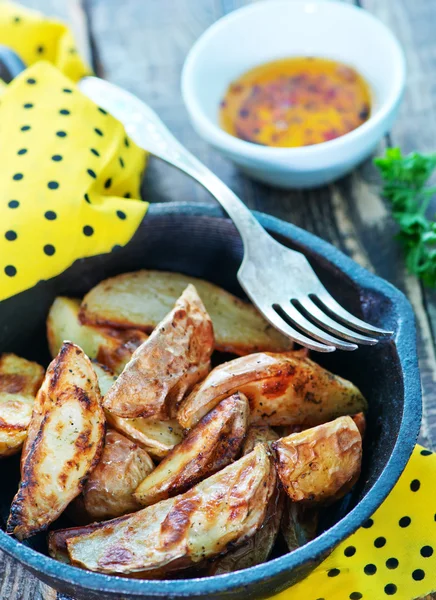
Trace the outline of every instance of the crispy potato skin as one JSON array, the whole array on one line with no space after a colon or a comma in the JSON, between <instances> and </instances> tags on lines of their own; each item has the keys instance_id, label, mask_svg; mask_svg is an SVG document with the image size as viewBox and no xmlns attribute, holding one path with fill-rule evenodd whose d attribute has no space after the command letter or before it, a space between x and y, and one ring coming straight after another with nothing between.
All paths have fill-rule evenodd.
<instances>
[{"instance_id":1,"label":"crispy potato skin","mask_svg":"<svg viewBox=\"0 0 436 600\"><path fill-rule=\"evenodd\" d=\"M145 342L149 336L138 330L121 330L111 329L111 343L100 346L96 356L97 360L111 369L115 374L120 374L130 360L135 350Z\"/></svg>"},{"instance_id":2,"label":"crispy potato skin","mask_svg":"<svg viewBox=\"0 0 436 600\"><path fill-rule=\"evenodd\" d=\"M183 440L183 432L178 422L174 419L164 421L152 418L146 419L142 418L132 419L124 419L111 414L109 411L105 411L106 419L109 425L124 435L157 459L161 459L166 456L173 447ZM97 375L102 396L104 396L108 390L113 384L117 378L109 368L94 361L93 362L93 368Z\"/></svg>"},{"instance_id":3,"label":"crispy potato skin","mask_svg":"<svg viewBox=\"0 0 436 600\"><path fill-rule=\"evenodd\" d=\"M215 368L202 383L198 384L183 402L177 416L179 422L183 428L189 429L223 398L238 390L246 395L250 404L251 420L252 424L273 426L294 425L313 426L345 414L352 414L366 409L366 401L358 389L350 382L332 374L307 358L302 358L300 353L285 353L281 354L257 353L230 361Z\"/></svg>"},{"instance_id":4,"label":"crispy potato skin","mask_svg":"<svg viewBox=\"0 0 436 600\"><path fill-rule=\"evenodd\" d=\"M324 503L333 501L341 497L351 489L360 474L362 451L362 440L359 430L351 417L345 416L325 424L289 436L271 444L276 456L276 468L283 486L291 500L295 502Z\"/></svg>"},{"instance_id":5,"label":"crispy potato skin","mask_svg":"<svg viewBox=\"0 0 436 600\"><path fill-rule=\"evenodd\" d=\"M247 427L249 412L247 399L241 394L237 393L221 401L214 409L206 415L181 443L177 445L145 479L138 487L134 495L138 502L145 506L149 505L184 492L197 483L228 465L236 456L242 444Z\"/></svg>"},{"instance_id":6,"label":"crispy potato skin","mask_svg":"<svg viewBox=\"0 0 436 600\"><path fill-rule=\"evenodd\" d=\"M46 327L50 352L53 358L58 354L64 340L70 340L78 345L91 358L97 358L99 362L108 366L116 373L120 373L131 357L136 348L144 342L149 336L139 330L123 330L107 327L96 327L82 324L79 319L80 300L73 298L64 297L60 296L56 298L50 309L47 319Z\"/></svg>"},{"instance_id":7,"label":"crispy potato skin","mask_svg":"<svg viewBox=\"0 0 436 600\"><path fill-rule=\"evenodd\" d=\"M362 439L364 439L366 431L366 419L363 411L352 416L352 418L356 425L361 435Z\"/></svg>"},{"instance_id":8,"label":"crispy potato skin","mask_svg":"<svg viewBox=\"0 0 436 600\"><path fill-rule=\"evenodd\" d=\"M105 446L100 461L88 478L79 497L74 502L81 499L87 522L106 520L139 510L141 506L134 498L133 493L139 484L154 468L154 464L147 452L130 440L116 431L108 430L105 439Z\"/></svg>"},{"instance_id":9,"label":"crispy potato skin","mask_svg":"<svg viewBox=\"0 0 436 600\"><path fill-rule=\"evenodd\" d=\"M44 529L60 515L72 499L79 494L85 479L98 463L102 451L105 428L104 414L100 405L100 396L97 379L88 358L79 347L69 342L65 342L58 355L49 366L43 383L38 393L36 404L24 449L20 487L12 503L7 531L14 534L20 539L24 539Z\"/></svg>"},{"instance_id":10,"label":"crispy potato skin","mask_svg":"<svg viewBox=\"0 0 436 600\"><path fill-rule=\"evenodd\" d=\"M122 373L104 397L104 407L118 417L126 418L149 417L153 416L157 419L166 419L174 417L173 413L184 396L198 380L205 376L210 368L210 359L214 343L212 323L194 286L189 285L177 301L173 309L156 328L148 340L137 349Z\"/></svg>"},{"instance_id":11,"label":"crispy potato skin","mask_svg":"<svg viewBox=\"0 0 436 600\"><path fill-rule=\"evenodd\" d=\"M263 351L279 352L292 349L292 343L273 328L252 305L241 300L210 282L172 272L142 270L134 273L126 273L103 281L90 291L83 300L80 316L83 323L120 328L135 328L150 333L171 309L175 301L189 284L194 284L212 319L216 337L216 349L240 355Z\"/></svg>"},{"instance_id":12,"label":"crispy potato skin","mask_svg":"<svg viewBox=\"0 0 436 600\"><path fill-rule=\"evenodd\" d=\"M2 354L0 358L0 459L12 455L20 451L26 437L33 409L36 394L44 378L44 369L38 364L12 354Z\"/></svg>"},{"instance_id":13,"label":"crispy potato skin","mask_svg":"<svg viewBox=\"0 0 436 600\"><path fill-rule=\"evenodd\" d=\"M279 480L277 480L275 488L268 502L265 518L261 526L256 533L243 544L235 549L231 549L223 556L212 561L208 571L208 575L217 575L247 568L265 562L268 558L276 541L280 526L286 496L282 488ZM243 455L250 454L258 444L267 444L278 439L278 435L268 426L261 427L250 427L243 446Z\"/></svg>"},{"instance_id":14,"label":"crispy potato skin","mask_svg":"<svg viewBox=\"0 0 436 600\"><path fill-rule=\"evenodd\" d=\"M275 487L276 477L266 446L258 445L254 451L199 484L184 494L160 502L129 516L121 523L110 521L103 527L91 533L71 538L66 542L72 564L94 571L122 574L140 572L145 576L158 570L168 573L199 563L204 559L221 553L230 544L240 544L253 535L264 521L266 506Z\"/></svg>"}]
</instances>

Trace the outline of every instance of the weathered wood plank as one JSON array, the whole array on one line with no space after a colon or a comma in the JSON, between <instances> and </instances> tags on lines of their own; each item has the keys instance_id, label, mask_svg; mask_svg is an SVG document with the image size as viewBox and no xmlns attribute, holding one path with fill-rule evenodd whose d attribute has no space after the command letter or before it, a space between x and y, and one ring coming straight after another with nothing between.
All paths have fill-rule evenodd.
<instances>
[{"instance_id":1,"label":"weathered wood plank","mask_svg":"<svg viewBox=\"0 0 436 600\"><path fill-rule=\"evenodd\" d=\"M416 0L412 3L407 0L398 0L393 3L378 2L374 0L363 0L363 6L383 21L397 36L405 51L408 73L408 82L398 121L394 125L390 136L392 144L400 146L405 153L415 150L426 152L435 152L436 126L436 118L434 108L436 100L436 89L434 83L434 70L436 66L436 42L430 25L436 18L436 4L422 0ZM419 326L419 349L424 405L423 436L433 448L436 443L436 367L435 342L436 320L436 293L421 286L413 276L406 276L403 289L413 304ZM385 261L385 266L395 265L393 261ZM390 274L386 272L385 277L390 280ZM432 207L436 211L436 200ZM392 224L388 227L392 232ZM384 228L384 234L389 232ZM377 243L375 239L371 246Z\"/></svg>"}]
</instances>

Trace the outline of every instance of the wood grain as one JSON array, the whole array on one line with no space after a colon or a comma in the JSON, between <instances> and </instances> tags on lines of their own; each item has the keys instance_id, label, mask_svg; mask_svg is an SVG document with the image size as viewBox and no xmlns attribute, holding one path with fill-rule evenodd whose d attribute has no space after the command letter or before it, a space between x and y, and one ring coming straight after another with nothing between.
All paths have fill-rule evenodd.
<instances>
[{"instance_id":1,"label":"wood grain","mask_svg":"<svg viewBox=\"0 0 436 600\"><path fill-rule=\"evenodd\" d=\"M74 25L76 36L84 52L89 54L92 41L93 59L99 73L136 94L152 106L181 141L231 187L249 206L294 223L328 240L361 264L390 281L408 295L417 315L419 350L424 397L424 415L421 442L428 446L436 448L436 368L434 334L436 330L436 292L425 291L417 280L406 273L399 246L391 239L396 231L388 208L379 195L379 180L370 160L340 182L315 190L282 192L248 180L197 136L190 125L180 92L180 72L185 57L193 42L207 27L224 14L246 4L252 0L85 0L84 11L80 0L25 0L23 4L63 18ZM399 119L392 131L390 140L408 150L432 150L436 145L436 87L433 82L436 63L436 42L433 25L436 20L436 4L427 0L362 0L362 4L392 28L405 49L409 70L408 86ZM153 160L143 182L143 196L152 202L181 201L214 202L206 192L185 176ZM17 600L56 600L56 594L0 553L0 599Z\"/></svg>"}]
</instances>

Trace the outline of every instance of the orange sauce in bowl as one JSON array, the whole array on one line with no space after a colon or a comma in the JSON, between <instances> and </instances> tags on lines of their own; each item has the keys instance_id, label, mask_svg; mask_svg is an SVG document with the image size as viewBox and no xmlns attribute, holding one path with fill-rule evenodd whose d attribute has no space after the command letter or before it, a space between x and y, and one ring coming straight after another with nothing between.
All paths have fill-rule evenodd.
<instances>
[{"instance_id":1,"label":"orange sauce in bowl","mask_svg":"<svg viewBox=\"0 0 436 600\"><path fill-rule=\"evenodd\" d=\"M329 59L309 57L294 57L263 64L245 73L230 85L220 105L220 123L222 128L233 136L257 144L276 147L298 147L316 144L337 138L357 128L369 118L371 109L371 94L369 86L362 76L352 67Z\"/></svg>"}]
</instances>

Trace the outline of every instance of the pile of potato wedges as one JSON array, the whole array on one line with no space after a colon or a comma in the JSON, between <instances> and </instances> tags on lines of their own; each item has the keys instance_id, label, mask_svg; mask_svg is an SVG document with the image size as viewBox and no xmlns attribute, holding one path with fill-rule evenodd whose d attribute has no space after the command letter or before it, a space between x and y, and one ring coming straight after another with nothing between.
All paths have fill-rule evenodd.
<instances>
[{"instance_id":1,"label":"pile of potato wedges","mask_svg":"<svg viewBox=\"0 0 436 600\"><path fill-rule=\"evenodd\" d=\"M48 368L9 353L0 356L0 459L21 452L21 481L11 506L6 532L22 540L48 529L48 547L52 557L92 571L146 579L220 574L249 567L268 560L279 534L291 552L316 536L319 511L346 494L359 478L367 402L355 385L314 363L304 350L297 350L264 320L254 307L209 282L175 273L139 270L102 281L81 300L59 296L52 305L47 320L48 343L53 359ZM76 526L66 529L51 527L64 512ZM222 363L221 352L232 353L234 358ZM212 353L218 366L211 368Z\"/></svg>"}]
</instances>

